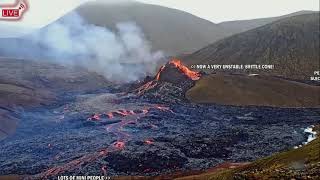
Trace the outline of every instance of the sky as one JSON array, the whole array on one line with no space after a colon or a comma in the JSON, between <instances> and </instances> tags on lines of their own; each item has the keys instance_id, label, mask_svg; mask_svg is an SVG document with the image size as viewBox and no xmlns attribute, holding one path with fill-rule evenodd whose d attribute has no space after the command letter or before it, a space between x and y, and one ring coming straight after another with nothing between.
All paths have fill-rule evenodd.
<instances>
[{"instance_id":1,"label":"sky","mask_svg":"<svg viewBox=\"0 0 320 180\"><path fill-rule=\"evenodd\" d=\"M258 18L271 17L289 14L290 13L303 10L310 10L319 11L319 0L139 0L141 2L160 5L186 11L190 13L213 22L217 23L225 21L240 20L253 19Z\"/></svg>"},{"instance_id":2,"label":"sky","mask_svg":"<svg viewBox=\"0 0 320 180\"><path fill-rule=\"evenodd\" d=\"M302 10L315 10L319 11L319 0L137 0L141 2L155 4L177 9L182 10L216 23L224 21L238 20L270 17L283 15ZM28 1L29 9L20 21L0 21L0 37L12 37L22 35L21 33L28 33L36 29L46 26L77 7L83 3L95 0L25 0L24 1ZM16 0L4 0L0 0L0 8L1 10L1 5L9 3L14 3ZM115 3L121 1L129 1L127 0L101 0L110 3ZM23 0L17 0L18 1L23 1Z\"/></svg>"},{"instance_id":3,"label":"sky","mask_svg":"<svg viewBox=\"0 0 320 180\"><path fill-rule=\"evenodd\" d=\"M17 1L27 1L29 8L24 14L22 19L18 21L6 21L0 20L0 37L14 37L21 36L43 27L53 22L74 9L83 3L94 0L0 0L0 10L3 4L13 4Z\"/></svg>"}]
</instances>

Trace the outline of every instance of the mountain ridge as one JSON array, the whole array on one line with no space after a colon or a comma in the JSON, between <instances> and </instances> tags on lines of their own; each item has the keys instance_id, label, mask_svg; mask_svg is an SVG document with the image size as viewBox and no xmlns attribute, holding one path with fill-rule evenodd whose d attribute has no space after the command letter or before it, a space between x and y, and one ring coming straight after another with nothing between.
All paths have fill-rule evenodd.
<instances>
[{"instance_id":1,"label":"mountain ridge","mask_svg":"<svg viewBox=\"0 0 320 180\"><path fill-rule=\"evenodd\" d=\"M229 31L231 31L232 34L235 34L247 31L251 29L254 29L279 20L281 19L299 15L316 13L320 11L316 11L302 10L303 11L299 11L288 14L283 15L279 16L270 17L260 18L248 19L242 20L238 20L226 21L218 23L217 24L223 28L224 28Z\"/></svg>"},{"instance_id":2,"label":"mountain ridge","mask_svg":"<svg viewBox=\"0 0 320 180\"><path fill-rule=\"evenodd\" d=\"M152 5L141 3L135 3L130 3L110 6L101 4L91 3L86 4L78 8L77 12L89 22L99 26L107 27L114 30L117 23L131 21L136 23L142 30L149 41L150 41L155 50L163 50L169 55L174 55L184 53L190 53L219 39L225 37L224 30L217 25L207 20L195 16L186 12L156 5ZM188 41L192 41L192 43L185 43ZM110 17L112 18L105 19L105 17ZM149 16L146 18L146 14Z\"/></svg>"},{"instance_id":3,"label":"mountain ridge","mask_svg":"<svg viewBox=\"0 0 320 180\"><path fill-rule=\"evenodd\" d=\"M300 14L309 13L309 11L302 11L293 13L283 16L268 18L268 22L261 23L261 19L246 20L240 21L233 21L237 26L241 26L236 24L250 22L250 26L244 29L241 27L227 27L231 22L216 23L184 11L159 5L147 4L134 1L129 1L131 2L119 3L110 5L110 4L95 2L86 3L75 10L89 22L99 26L107 27L114 31L117 22L122 22L133 21L139 26L140 26L146 37L150 42L155 50L163 50L168 56L182 54L188 54L206 46L235 34L261 26L287 16L292 16L296 14Z\"/></svg>"},{"instance_id":4,"label":"mountain ridge","mask_svg":"<svg viewBox=\"0 0 320 180\"><path fill-rule=\"evenodd\" d=\"M189 55L184 57L183 59L188 65L195 64L274 64L275 66L274 70L270 71L269 74L279 76L287 77L291 78L308 80L319 67L319 40L318 38L320 34L319 29L319 13L313 13L285 18L269 24L238 34L229 37L212 44ZM253 71L250 73L258 73Z\"/></svg>"}]
</instances>

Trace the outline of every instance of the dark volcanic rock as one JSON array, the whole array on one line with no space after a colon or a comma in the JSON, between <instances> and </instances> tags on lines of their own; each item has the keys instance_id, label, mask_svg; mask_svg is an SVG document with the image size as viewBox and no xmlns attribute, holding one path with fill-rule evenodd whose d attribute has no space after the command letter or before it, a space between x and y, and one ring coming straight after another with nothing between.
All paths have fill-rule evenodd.
<instances>
[{"instance_id":1,"label":"dark volcanic rock","mask_svg":"<svg viewBox=\"0 0 320 180\"><path fill-rule=\"evenodd\" d=\"M100 94L78 94L76 102L62 101L63 106L32 109L26 109L23 113L16 133L12 136L0 141L0 175L16 174L21 175L29 174L44 179L55 179L60 175L105 175L109 176L132 175L156 175L178 171L207 169L225 161L238 162L245 162L257 159L298 146L308 139L308 134L304 130L311 125L319 124L319 109L297 108L288 109L284 108L256 107L239 107L216 105L204 105L184 103L184 92L194 84L194 80L190 79L182 70L168 63L155 78L133 92L142 98L123 93L115 94L106 93ZM162 103L149 103L143 100L155 102Z\"/></svg>"},{"instance_id":2,"label":"dark volcanic rock","mask_svg":"<svg viewBox=\"0 0 320 180\"><path fill-rule=\"evenodd\" d=\"M17 124L17 119L11 115L13 113L9 110L3 109L0 106L0 141L8 136L12 135L15 132Z\"/></svg>"},{"instance_id":3,"label":"dark volcanic rock","mask_svg":"<svg viewBox=\"0 0 320 180\"><path fill-rule=\"evenodd\" d=\"M110 84L105 78L95 73L89 72L83 69L66 67L46 62L6 58L0 58L0 129L6 129L9 131L5 133L4 132L0 133L0 138L12 134L13 130L11 128L7 129L9 123L13 125L9 127L15 127L16 119L12 116L23 112L23 108L31 108L50 105L57 103L61 103L61 98L66 99L70 99L72 94L98 91L107 88Z\"/></svg>"},{"instance_id":4,"label":"dark volcanic rock","mask_svg":"<svg viewBox=\"0 0 320 180\"><path fill-rule=\"evenodd\" d=\"M246 141L248 138L248 134L240 131L233 130L229 130L229 131L222 133L224 131L221 131L221 135L217 135L214 137L206 135L192 135L191 137L187 138L183 137L179 137L173 140L173 144L183 152L187 157L196 158L220 158L224 159L230 156L232 151L228 150L228 147L232 147L233 145L238 143L240 141Z\"/></svg>"},{"instance_id":5,"label":"dark volcanic rock","mask_svg":"<svg viewBox=\"0 0 320 180\"><path fill-rule=\"evenodd\" d=\"M179 85L166 82L162 82L155 87L155 88L150 90L142 95L141 97L146 100L155 102L164 103L162 102L169 103L175 103L184 102L188 100L185 97L185 93L188 89L192 87L192 85L188 83L182 84Z\"/></svg>"},{"instance_id":6,"label":"dark volcanic rock","mask_svg":"<svg viewBox=\"0 0 320 180\"><path fill-rule=\"evenodd\" d=\"M174 65L169 63L167 63L164 67L160 69L158 80L161 82L166 82L179 85L186 83L188 84L189 83L193 82L190 78Z\"/></svg>"},{"instance_id":7,"label":"dark volcanic rock","mask_svg":"<svg viewBox=\"0 0 320 180\"><path fill-rule=\"evenodd\" d=\"M116 153L113 155L109 156L105 159L115 171L126 172L148 173L153 172L158 172L163 170L163 168L169 169L173 169L180 168L187 162L187 158L183 157L183 155L179 151L166 149L166 151L161 151L156 148L152 148L146 147L139 151L124 151Z\"/></svg>"},{"instance_id":8,"label":"dark volcanic rock","mask_svg":"<svg viewBox=\"0 0 320 180\"><path fill-rule=\"evenodd\" d=\"M225 161L238 162L250 161L292 148L307 140L308 136L303 130L310 125L319 123L319 109L296 109L257 107L239 107L212 105L172 104L168 110L154 108L133 122L133 116L127 118L116 116L112 124L104 124L102 120L88 124L87 116L79 114L74 117L74 111L64 114L57 109L52 109L26 112L15 135L0 142L0 175L15 174L36 174L45 172L50 168L59 167L70 162L75 162L79 159L80 166L73 169L58 168L61 175L69 174L74 175L102 175L101 166L107 166L107 175L113 176L126 175L156 175L179 170L192 170L207 169ZM101 150L113 145L119 138L123 139L124 144L122 149L111 151L104 156L90 161L82 162L84 156L90 157ZM63 120L57 121L60 115L65 115ZM151 143L145 140L152 139ZM51 179L56 179L55 174ZM140 103L135 99L136 104Z\"/></svg>"},{"instance_id":9,"label":"dark volcanic rock","mask_svg":"<svg viewBox=\"0 0 320 180\"><path fill-rule=\"evenodd\" d=\"M186 102L187 100L185 94L189 89L195 85L195 81L190 77L181 69L175 65L171 61L165 65L166 66L161 67L157 75L153 80L146 83L142 86L134 91L136 93L141 97L146 100L155 102L176 103Z\"/></svg>"}]
</instances>

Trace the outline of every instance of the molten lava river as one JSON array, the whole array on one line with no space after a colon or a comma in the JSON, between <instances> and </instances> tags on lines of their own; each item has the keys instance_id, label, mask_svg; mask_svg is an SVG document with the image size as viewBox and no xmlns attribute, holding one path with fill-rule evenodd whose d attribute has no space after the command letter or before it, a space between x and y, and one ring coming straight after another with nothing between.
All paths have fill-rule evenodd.
<instances>
[{"instance_id":1,"label":"molten lava river","mask_svg":"<svg viewBox=\"0 0 320 180\"><path fill-rule=\"evenodd\" d=\"M74 100L63 101L58 106L24 110L21 115L17 132L12 136L0 142L0 175L14 174L19 175L26 175L32 179L55 179L59 175L106 175L110 176L127 175L147 175L147 176L171 173L179 171L200 170L211 168L224 162L247 162L298 146L307 140L309 135L304 129L319 122L319 109L282 109L262 107L239 107L216 105L197 105L189 103L165 104L167 103L152 103L146 99L140 99L128 94L102 92L98 94L87 94L75 95ZM196 81L198 75L183 69ZM180 66L179 63L173 65Z\"/></svg>"}]
</instances>

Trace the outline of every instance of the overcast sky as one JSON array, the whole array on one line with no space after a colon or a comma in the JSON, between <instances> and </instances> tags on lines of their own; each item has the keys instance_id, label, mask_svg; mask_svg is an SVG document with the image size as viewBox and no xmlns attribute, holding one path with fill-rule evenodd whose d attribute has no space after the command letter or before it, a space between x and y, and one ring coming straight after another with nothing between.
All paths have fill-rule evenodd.
<instances>
[{"instance_id":1,"label":"overcast sky","mask_svg":"<svg viewBox=\"0 0 320 180\"><path fill-rule=\"evenodd\" d=\"M182 10L193 14L216 23L224 21L238 20L259 18L268 17L278 16L287 14L298 11L305 10L310 10L319 11L319 0L138 0L142 2L160 5Z\"/></svg>"},{"instance_id":2,"label":"overcast sky","mask_svg":"<svg viewBox=\"0 0 320 180\"><path fill-rule=\"evenodd\" d=\"M283 15L302 10L315 10L319 11L319 0L137 0L141 2L156 4L182 10L216 23L225 21L260 18L278 16ZM29 2L30 9L25 14L23 19L19 22L13 21L0 21L0 37L16 36L21 34L21 32L26 33L44 26L59 18L85 2L94 0L25 0ZM0 10L3 3L12 3L16 0L0 0ZM102 0L102 1L115 3L121 1L129 1L127 0Z\"/></svg>"}]
</instances>

